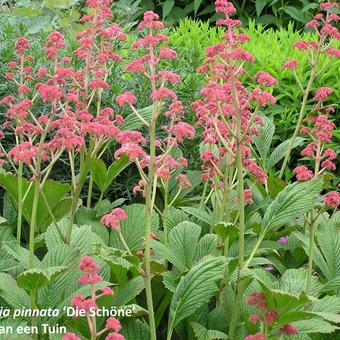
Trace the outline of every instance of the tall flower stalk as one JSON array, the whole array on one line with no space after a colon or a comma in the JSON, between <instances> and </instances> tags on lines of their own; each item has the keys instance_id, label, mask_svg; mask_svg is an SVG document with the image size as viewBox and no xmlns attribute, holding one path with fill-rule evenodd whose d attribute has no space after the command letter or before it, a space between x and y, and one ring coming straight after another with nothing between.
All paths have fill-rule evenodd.
<instances>
[{"instance_id":1,"label":"tall flower stalk","mask_svg":"<svg viewBox=\"0 0 340 340\"><path fill-rule=\"evenodd\" d=\"M291 153L300 130L307 113L307 103L315 78L327 68L328 63L326 63L319 69L320 65L319 64L320 57L324 54L335 57L339 57L339 50L331 48L333 40L340 38L338 30L332 24L339 20L339 16L331 13L332 9L338 7L337 3L326 2L320 5L320 9L327 13L318 13L311 21L306 24L306 28L312 28L316 33L316 40L312 40L309 42L302 40L297 41L294 45L295 48L303 52L307 58L310 68L310 75L306 87L303 87L302 83L299 79L295 70L298 64L298 60L289 60L282 66L287 69L291 69L302 93L303 94L302 101L297 123L293 134L290 140L279 174L279 178L282 178L289 161Z\"/></svg>"},{"instance_id":2,"label":"tall flower stalk","mask_svg":"<svg viewBox=\"0 0 340 340\"><path fill-rule=\"evenodd\" d=\"M163 23L158 20L158 15L152 12L146 12L142 21L138 26L139 31L144 31L144 36L136 40L132 45L133 50L137 49L147 53L130 62L124 70L147 77L150 83L151 115L150 121L146 121L135 106L138 99L130 92L126 92L120 95L115 100L120 107L128 106L145 127L147 132L147 139L143 137L141 132L133 131L122 132L116 137L121 146L115 153L115 157L119 158L121 154L125 154L129 157L130 161L135 163L141 178L137 186L133 188L134 193L141 192L145 198L145 231L143 265L145 287L149 319L150 337L153 340L157 339L152 292L152 275L150 266L151 256L152 223L155 206L155 200L159 182L164 190L164 196L168 197L168 182L176 169L187 167L187 160L183 157L175 160L172 156L172 150L185 139L194 137L194 128L182 121L181 117L184 113L183 105L177 99L176 93L165 84L175 85L181 80L178 75L169 70L161 70L161 61L174 59L178 56L175 51L161 45L169 40L161 31L164 27ZM169 203L166 198L162 216L164 237L166 241L168 236L167 223L167 212L175 198ZM165 116L166 122L163 128L168 136L162 141L158 140L156 134L156 127L160 121L164 122ZM185 175L181 174L177 176L179 194L182 189L191 185ZM166 108L170 101L170 105Z\"/></svg>"},{"instance_id":3,"label":"tall flower stalk","mask_svg":"<svg viewBox=\"0 0 340 340\"><path fill-rule=\"evenodd\" d=\"M244 266L245 254L245 206L252 203L252 195L251 188L245 188L244 178L247 174L254 178L256 182L265 184L268 177L252 158L250 145L253 141L252 135L259 135L258 126L264 124L259 115L260 108L275 103L275 97L264 89L277 84L277 80L265 72L261 71L254 76L257 84L250 93L242 83L245 72L243 68L245 63L254 61L253 56L239 46L250 38L242 33L237 33L236 28L240 26L241 22L230 17L237 11L229 1L219 0L216 3L216 11L226 17L217 21L218 25L226 26L225 42L209 47L206 51L206 61L197 71L208 74L207 86L202 89L201 94L204 98L194 103L193 107L197 114L198 124L204 127L201 158L203 163L202 181L211 182L210 196L214 210L212 227L219 222L227 222L236 224L239 228L238 263L234 310L229 327L229 338L234 338L242 295L240 273ZM228 238L222 250L228 251Z\"/></svg>"}]
</instances>

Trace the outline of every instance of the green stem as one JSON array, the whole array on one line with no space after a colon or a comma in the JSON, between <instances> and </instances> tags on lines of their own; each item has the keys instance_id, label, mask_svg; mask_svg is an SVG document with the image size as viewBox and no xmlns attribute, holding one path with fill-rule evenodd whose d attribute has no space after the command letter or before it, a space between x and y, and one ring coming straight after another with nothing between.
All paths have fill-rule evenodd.
<instances>
[{"instance_id":1,"label":"green stem","mask_svg":"<svg viewBox=\"0 0 340 340\"><path fill-rule=\"evenodd\" d=\"M240 284L241 282L240 277L240 273L244 266L244 235L245 231L244 190L243 165L242 158L242 154L241 145L243 137L242 135L241 114L239 105L237 92L234 75L235 74L231 73L231 80L233 100L236 110L236 130L237 156L236 160L237 172L237 192L239 200L238 209L239 235L239 242L238 265L238 273L236 293L234 308L233 313L231 319L229 330L229 338L234 339L235 330L239 314L240 305L242 297L242 290Z\"/></svg>"},{"instance_id":2,"label":"green stem","mask_svg":"<svg viewBox=\"0 0 340 340\"><path fill-rule=\"evenodd\" d=\"M87 199L87 208L90 208L91 207L91 203L93 187L93 176L92 171L90 174L89 185Z\"/></svg>"},{"instance_id":3,"label":"green stem","mask_svg":"<svg viewBox=\"0 0 340 340\"><path fill-rule=\"evenodd\" d=\"M18 173L18 209L17 228L17 239L19 246L21 242L22 225L23 205L23 189L22 185L23 169L23 162L21 161L19 162Z\"/></svg>"},{"instance_id":4,"label":"green stem","mask_svg":"<svg viewBox=\"0 0 340 340\"><path fill-rule=\"evenodd\" d=\"M70 244L72 232L73 225L77 208L80 195L82 189L86 179L89 170L91 159L91 155L90 157L91 152L89 151L84 163L81 164L80 169L78 182L76 186L75 192L73 194L70 213L69 222L66 234L66 244Z\"/></svg>"},{"instance_id":5,"label":"green stem","mask_svg":"<svg viewBox=\"0 0 340 340\"><path fill-rule=\"evenodd\" d=\"M314 243L315 231L315 224L313 218L313 216L311 216L311 222L309 226L309 243L308 266L308 270L306 286L306 294L308 295L310 294L312 278L313 266Z\"/></svg>"},{"instance_id":6,"label":"green stem","mask_svg":"<svg viewBox=\"0 0 340 340\"><path fill-rule=\"evenodd\" d=\"M120 229L119 228L118 233L120 240L122 243L124 247L129 255L129 256L133 256L133 255L127 243L126 242L124 237Z\"/></svg>"},{"instance_id":7,"label":"green stem","mask_svg":"<svg viewBox=\"0 0 340 340\"><path fill-rule=\"evenodd\" d=\"M145 274L144 278L146 295L149 318L150 340L157 340L154 312L152 292L151 277L150 259L151 255L151 240L152 218L152 213L153 209L152 198L154 178L155 154L155 138L156 118L157 118L155 104L154 105L153 115L150 127L150 163L149 168L148 181L146 187L146 214L145 237L144 266Z\"/></svg>"},{"instance_id":8,"label":"green stem","mask_svg":"<svg viewBox=\"0 0 340 340\"><path fill-rule=\"evenodd\" d=\"M104 191L101 191L100 196L97 203L96 202L96 206L99 206L103 199L104 193Z\"/></svg>"},{"instance_id":9,"label":"green stem","mask_svg":"<svg viewBox=\"0 0 340 340\"><path fill-rule=\"evenodd\" d=\"M31 305L32 310L37 309L36 301L37 293L35 289L34 289L30 291ZM32 328L35 327L37 327L38 323L37 321L37 317L33 316L32 316L31 320L31 324ZM38 335L33 332L31 336L32 336L32 339L38 339Z\"/></svg>"},{"instance_id":10,"label":"green stem","mask_svg":"<svg viewBox=\"0 0 340 340\"><path fill-rule=\"evenodd\" d=\"M203 191L200 202L199 207L201 209L203 208L206 195L208 187L208 182L207 180L204 184L203 189Z\"/></svg>"},{"instance_id":11,"label":"green stem","mask_svg":"<svg viewBox=\"0 0 340 340\"><path fill-rule=\"evenodd\" d=\"M286 152L285 157L280 170L279 175L278 177L281 179L284 173L284 171L288 163L290 156L292 150L295 143L297 137L301 128L302 122L305 117L307 100L315 77L316 72L315 67L311 70L311 74L305 91L304 92L303 98L299 115L298 121L294 131L293 135L290 140L288 148Z\"/></svg>"},{"instance_id":12,"label":"green stem","mask_svg":"<svg viewBox=\"0 0 340 340\"><path fill-rule=\"evenodd\" d=\"M167 245L168 243L168 212L169 208L168 203L168 189L169 187L167 179L164 183L164 208L162 216L163 218L163 222L164 240L164 244Z\"/></svg>"},{"instance_id":13,"label":"green stem","mask_svg":"<svg viewBox=\"0 0 340 340\"><path fill-rule=\"evenodd\" d=\"M247 268L251 262L255 255L264 237L264 233L263 235L259 235L259 237L257 243L256 243L254 248L245 264L245 268Z\"/></svg>"},{"instance_id":14,"label":"green stem","mask_svg":"<svg viewBox=\"0 0 340 340\"><path fill-rule=\"evenodd\" d=\"M32 211L30 224L29 243L29 267L32 268L34 267L34 250L35 246L34 242L35 236L35 232L37 225L37 210L38 206L39 196L40 181L36 178L34 190L34 194L32 206Z\"/></svg>"}]
</instances>

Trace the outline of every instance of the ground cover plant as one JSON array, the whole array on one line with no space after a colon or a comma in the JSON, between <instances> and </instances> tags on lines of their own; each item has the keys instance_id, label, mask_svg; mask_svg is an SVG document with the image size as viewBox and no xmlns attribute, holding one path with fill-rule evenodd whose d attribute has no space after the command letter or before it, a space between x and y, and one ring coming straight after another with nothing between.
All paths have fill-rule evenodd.
<instances>
[{"instance_id":1,"label":"ground cover plant","mask_svg":"<svg viewBox=\"0 0 340 340\"><path fill-rule=\"evenodd\" d=\"M335 339L340 336L340 230L337 126L339 89L337 85L339 57L339 6L334 2L320 3L317 15L305 25L310 32L303 35L289 31L266 31L254 26L243 31L235 6L227 0L216 0L217 29L203 29L201 24L184 22L176 29L169 31L156 13L146 10L135 31L125 30L112 20L111 0L89 0L80 21L81 29L73 40L56 31L47 34L44 45L20 35L11 47L5 42L7 61L2 65L0 182L3 192L0 232L0 336L4 339L14 338L75 340L80 339L184 339ZM262 35L264 41L278 35L285 45L271 49L273 58L258 49ZM183 30L189 24L191 31L187 37L207 33L209 38L186 39ZM191 59L190 68L185 68L182 61Z\"/></svg>"}]
</instances>

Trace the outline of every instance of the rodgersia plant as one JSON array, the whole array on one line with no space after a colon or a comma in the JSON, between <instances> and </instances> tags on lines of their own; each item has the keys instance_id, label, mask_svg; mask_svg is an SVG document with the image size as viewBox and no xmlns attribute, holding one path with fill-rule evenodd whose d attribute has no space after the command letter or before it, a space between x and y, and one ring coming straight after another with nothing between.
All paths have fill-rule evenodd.
<instances>
[{"instance_id":1,"label":"rodgersia plant","mask_svg":"<svg viewBox=\"0 0 340 340\"><path fill-rule=\"evenodd\" d=\"M23 164L30 173L35 188L30 227L30 247L32 259L34 250L34 236L36 229L36 213L39 197L44 198L43 188L55 164L64 152L68 156L71 176L72 200L68 229L64 239L68 244L71 238L72 228L81 190L89 171L90 161L98 156L107 141L119 133L119 125L123 123L123 117L114 114L112 107L102 107L102 95L109 87L106 79L114 62L121 62L121 57L111 49L115 43L127 39L116 23L106 27L106 19L111 16L109 5L111 1L88 1L88 5L92 10L91 14L85 16L80 20L91 25L77 35L80 45L73 53L80 62L79 70L72 68L72 56L61 57L61 50L65 48L64 37L58 32L53 32L49 35L45 47L46 65L36 70L31 64L34 58L29 55L29 42L23 37L16 42L17 61L8 62L8 67L11 71L5 76L16 83L18 87L18 95L3 98L1 104L8 107L5 127L13 130L16 137L16 144L8 153L8 157L18 175L18 219L17 236L20 241L21 234L23 193L22 188ZM45 108L44 113L38 111L42 102ZM79 158L79 170L75 168L76 158Z\"/></svg>"},{"instance_id":2,"label":"rodgersia plant","mask_svg":"<svg viewBox=\"0 0 340 340\"><path fill-rule=\"evenodd\" d=\"M317 41L299 41L295 46L308 55L311 65L311 76L306 89L298 78L298 85L304 93L298 128L306 144L295 168L292 183L287 183L262 169L252 152L261 140L269 150L274 134L274 124L269 125L262 112L276 101L274 94L280 85L274 76L264 71L250 74L254 57L241 46L250 38L241 31L239 20L232 18L236 11L230 1L216 0L216 11L222 18L216 23L226 28L223 42L207 48L205 61L198 71L207 82L192 105L197 117L197 130L203 133L200 148L203 193L199 193L199 171L185 172L187 167L195 168L181 153L186 140L195 138L195 128L186 122L187 109L174 91L181 78L171 67L178 54L169 47L163 24L156 13L147 12L137 27L139 34L126 51L120 48L129 45L127 37L112 20L110 0L88 0L86 14L81 20L87 27L77 35L77 48L69 53L64 38L59 32L49 34L39 69L30 53L30 43L24 38L19 38L15 46L16 60L8 63L5 78L17 86L17 93L0 99L8 119L2 128L15 136L13 149L7 150L2 146L0 164L12 168L16 175L0 173L1 186L10 177L12 186L9 191L18 208L17 241L12 242L12 231L1 218L1 253L6 260L0 263L7 273L0 273L1 308L7 304L15 310L20 296L34 309L51 304L55 307L70 305L85 312L85 319L65 323L73 328L62 339L68 340L84 338L114 340L122 340L126 337L151 339L164 338L225 338L249 340L283 338L309 329L315 333L316 326L333 332L340 310L338 292L338 236L335 232L330 242L324 242L330 227L336 232L339 215L340 193L336 190L321 193L323 178L335 171L337 153L329 145L336 127L333 121L335 106L328 104L333 90L327 86L311 91L311 83L326 65L315 67L322 52L337 57L340 53L329 44L340 35L332 25L339 18L333 12L337 5L327 2L320 6L326 15L318 15L307 25L316 30ZM140 179L131 190L143 204L121 205L125 198L110 202L112 197L103 197L111 182L106 179L112 175L100 158L104 153L111 156L114 165L131 162ZM56 216L45 194L51 187L51 174L62 160L69 168L70 185L52 182L71 190L66 211ZM119 320L111 317L102 324L88 311L109 301L117 305L131 303L139 308L132 318L123 321L123 330ZM138 81L126 83L127 92L117 94L107 108L110 77L118 62L120 71L124 65L119 53L128 55L124 71ZM41 205L48 210L52 224L37 238ZM17 245L24 242L23 217L27 220L30 230L29 251ZM120 113L130 111L127 121L139 122L137 130L128 130ZM94 183L102 193L94 209L92 193ZM283 65L296 76L297 60L289 60ZM88 179L87 201L81 207L80 198ZM71 275L81 257L81 277ZM299 246L298 261L292 253L287 264L285 256ZM314 105L307 115L307 102L311 94ZM91 256L95 256L104 264L102 271ZM131 85L138 82L144 97ZM182 199L192 185L192 197ZM30 324L39 326L40 319L33 317ZM316 273L320 270L322 280L316 284ZM113 291L105 280L111 280L115 287Z\"/></svg>"},{"instance_id":3,"label":"rodgersia plant","mask_svg":"<svg viewBox=\"0 0 340 340\"><path fill-rule=\"evenodd\" d=\"M187 167L187 160L183 158L175 160L172 156L172 150L186 139L194 138L194 128L182 120L184 109L171 87L181 81L179 76L170 70L163 69L163 61L175 59L178 55L175 51L162 45L169 40L162 32L164 24L158 20L158 15L152 12L146 12L143 19L138 26L138 30L144 34L133 43L131 49L140 51L140 55L126 66L125 71L146 77L149 81L150 86L149 93L152 113L150 121L146 121L135 106L139 103L132 92L126 92L120 95L115 100L120 107L128 106L146 127L147 133L145 137L139 131L123 131L117 135L117 140L122 146L114 153L117 159L123 154L127 155L130 161L135 163L141 177L139 184L134 189L134 193L141 192L146 202L146 223L145 230L144 263L143 267L145 280L145 286L149 316L150 336L152 340L156 339L156 332L152 294L150 265L151 253L151 242L152 215L155 205L156 191L159 183L164 190L165 204L163 215L163 223L164 241L167 245L168 232L167 227L167 210L171 203L167 201L169 180L177 168ZM157 124L165 115L168 124L162 127L168 135L163 141L156 140L156 130ZM190 182L183 173L177 176L179 189L190 186Z\"/></svg>"},{"instance_id":4,"label":"rodgersia plant","mask_svg":"<svg viewBox=\"0 0 340 340\"><path fill-rule=\"evenodd\" d=\"M253 141L252 135L259 135L258 126L263 124L260 114L261 108L276 102L275 97L267 90L278 83L276 79L264 71L258 72L254 78L256 85L250 92L242 83L242 77L246 77L244 66L247 62L254 62L254 57L240 46L249 39L244 33L237 33L237 27L241 26L241 21L230 18L237 11L231 3L224 0L217 0L216 5L216 11L225 17L217 21L218 25L226 26L225 42L209 47L206 51L206 61L199 71L207 74L207 86L200 91L204 99L194 103L193 107L197 114L198 124L203 126L203 144L204 150L201 155L203 172L202 180L212 182L213 198L215 217L213 224L221 221L238 223L239 231L239 248L238 263L240 272L244 267L245 204L252 204L252 197L251 188L245 188L244 177L249 175L258 183L266 184L267 176L261 167L252 159L250 146ZM230 325L229 336L233 339L238 315L237 310L241 300L242 293L238 280L234 314ZM232 213L236 206L237 213L235 217Z\"/></svg>"},{"instance_id":5,"label":"rodgersia plant","mask_svg":"<svg viewBox=\"0 0 340 340\"><path fill-rule=\"evenodd\" d=\"M315 103L313 107L313 114L308 116L305 120L306 126L301 126L300 133L307 136L310 141L305 148L301 151L301 155L306 160L311 160L314 170L305 165L298 165L293 171L298 181L306 181L323 175L325 171L335 172L336 168L334 161L337 157L336 151L330 148L327 148L327 144L331 142L333 130L335 129L335 124L330 120L330 116L336 111L333 105L324 106L324 102L328 99L328 96L334 91L330 88L326 87L322 87L317 90L313 99ZM340 193L336 191L330 191L325 196L323 207L316 207L305 216L305 222L309 228L309 242L308 265L308 273L306 285L306 293L310 295L313 268L313 264L315 231L318 217L328 208L333 208L333 216L340 202Z\"/></svg>"},{"instance_id":6,"label":"rodgersia plant","mask_svg":"<svg viewBox=\"0 0 340 340\"><path fill-rule=\"evenodd\" d=\"M114 44L127 38L116 24L106 25L106 19L111 17L110 5L111 1L98 1L90 0L86 3L91 9L91 14L84 16L81 21L89 23L88 28L78 34L79 46L73 53L80 63L78 70L72 67L73 56L62 57L65 42L62 34L54 31L49 35L45 45L46 64L37 70L33 63L34 59L29 53L30 43L23 37L19 38L15 45L16 59L7 64L9 71L5 77L17 85L17 93L13 96L7 96L1 100L1 105L7 106L7 120L3 127L13 132L16 137L14 146L8 153L2 148L17 175L17 199L18 209L17 238L20 243L22 225L23 205L31 191L33 198L30 214L29 228L29 258L30 268L34 267L35 236L38 227L37 223L38 219L37 215L39 202L44 202L51 218L65 243L70 243L75 214L78 207L80 194L89 171L90 161L99 156L107 141L119 135L119 125L123 123L123 117L116 115L111 107L102 107L102 94L110 87L106 80L113 64L121 61L121 57L113 51ZM63 154L67 154L71 176L72 199L68 221L68 226L65 236L59 229L58 223L44 192L44 188L53 168ZM28 174L30 184L26 192L23 192L23 174ZM35 308L35 297L32 297L32 307ZM79 169L75 166L78 157Z\"/></svg>"},{"instance_id":7,"label":"rodgersia plant","mask_svg":"<svg viewBox=\"0 0 340 340\"><path fill-rule=\"evenodd\" d=\"M335 58L340 58L340 50L332 47L334 41L340 39L340 33L336 25L340 17L333 11L339 8L336 2L325 2L320 5L320 13L316 14L314 18L306 24L306 28L311 30L316 34L308 41L304 40L300 40L295 43L293 47L305 54L308 59L310 67L310 74L306 85L299 79L295 70L298 66L298 60L288 60L283 65L283 69L291 69L303 96L297 123L292 137L290 140L279 174L279 178L282 178L289 161L291 152L303 122L308 113L307 106L308 101L314 80L327 68L328 64L320 65L319 61L323 53ZM332 92L332 89L328 88L321 88L314 98L324 102Z\"/></svg>"}]
</instances>

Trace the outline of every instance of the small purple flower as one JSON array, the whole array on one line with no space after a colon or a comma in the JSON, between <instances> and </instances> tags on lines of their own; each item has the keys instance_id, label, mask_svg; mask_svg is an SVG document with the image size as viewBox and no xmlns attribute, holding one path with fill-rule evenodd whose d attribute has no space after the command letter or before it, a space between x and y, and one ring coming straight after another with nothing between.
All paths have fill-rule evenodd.
<instances>
[{"instance_id":1,"label":"small purple flower","mask_svg":"<svg viewBox=\"0 0 340 340\"><path fill-rule=\"evenodd\" d=\"M288 236L282 236L282 237L278 239L278 243L282 244L280 245L285 245L288 240Z\"/></svg>"},{"instance_id":2,"label":"small purple flower","mask_svg":"<svg viewBox=\"0 0 340 340\"><path fill-rule=\"evenodd\" d=\"M272 272L274 269L274 267L270 265L269 265L264 268L264 269L269 272Z\"/></svg>"}]
</instances>

